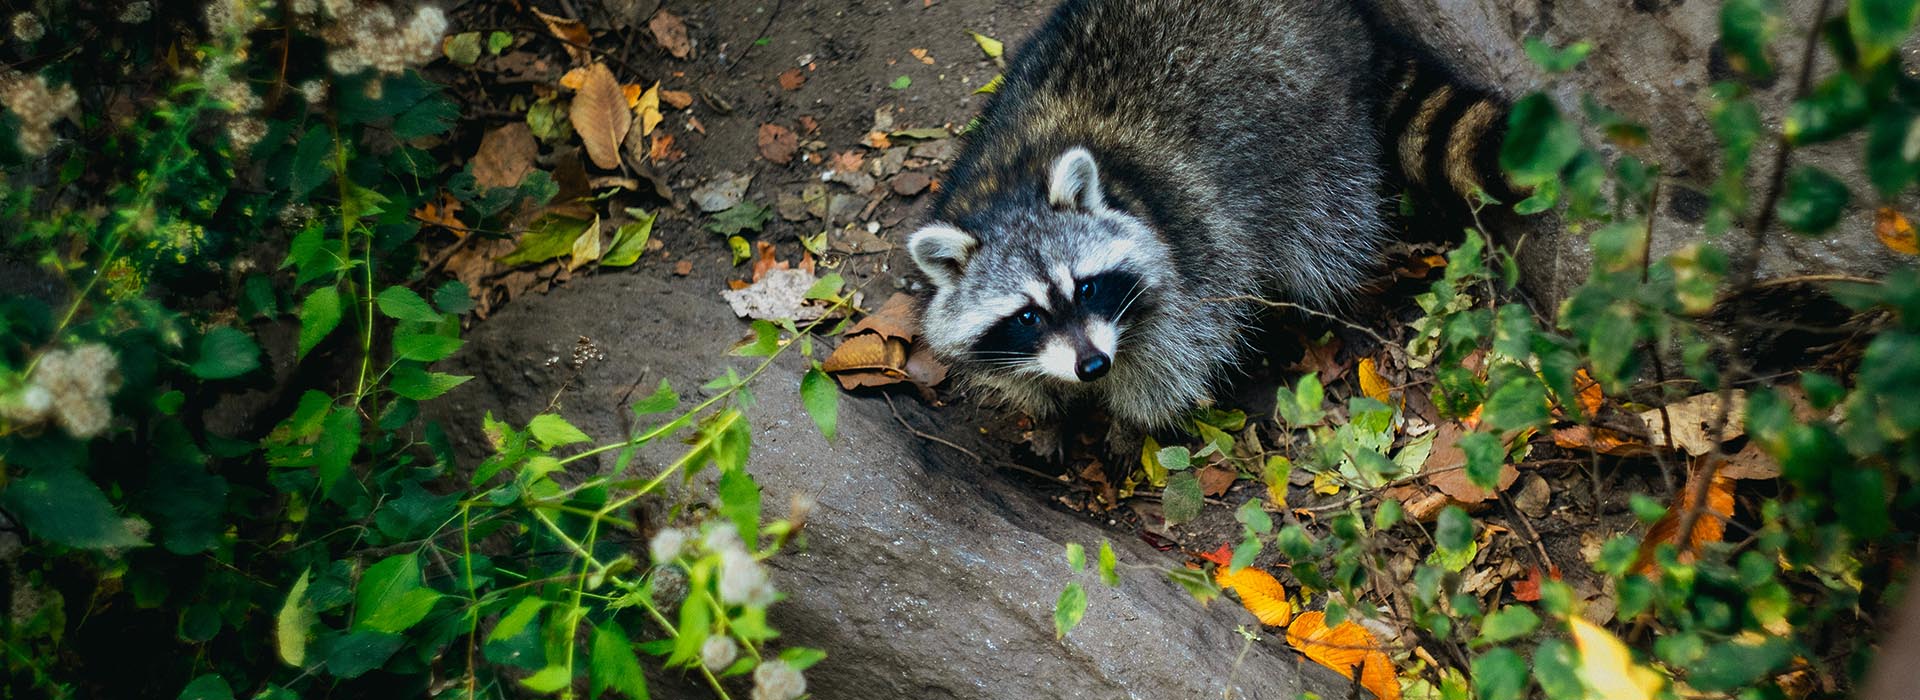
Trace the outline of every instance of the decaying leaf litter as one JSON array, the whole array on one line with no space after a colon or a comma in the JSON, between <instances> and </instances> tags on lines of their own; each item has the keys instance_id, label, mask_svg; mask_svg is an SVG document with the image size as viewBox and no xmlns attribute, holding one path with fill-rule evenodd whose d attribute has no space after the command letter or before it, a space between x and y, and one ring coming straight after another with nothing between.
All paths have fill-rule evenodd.
<instances>
[{"instance_id":1,"label":"decaying leaf litter","mask_svg":"<svg viewBox=\"0 0 1920 700\"><path fill-rule=\"evenodd\" d=\"M1318 596L1272 565L1276 554L1236 550L1244 523L1314 522L1348 505L1392 499L1406 518L1432 525L1448 505L1463 506L1489 522L1462 551L1436 551L1426 539L1389 542L1397 556L1373 583L1376 601L1405 618L1403 591L1414 562L1443 556L1461 559L1465 591L1489 605L1537 600L1542 579L1564 579L1579 594L1586 619L1605 624L1618 601L1590 566L1614 533L1651 533L1634 566L1649 567L1656 544L1674 543L1680 557L1722 538L1749 506L1741 484L1772 479L1780 470L1742 436L1740 395L1612 396L1583 373L1573 396L1537 408L1557 419L1551 431L1500 433L1478 430L1478 414L1447 420L1433 402L1434 370L1420 360L1434 330L1420 327L1416 293L1445 269L1445 249L1402 245L1366 303L1338 319L1286 310L1271 354L1234 395L1196 418L1193 437L1108 463L1090 437L1063 470L1025 453L1022 420L971 410L915 337L911 303L896 285L899 237L939 185L979 97L997 87L1005 48L989 31L869 42L863 52L832 41L772 41L745 33L783 20L710 5L661 7L646 18L575 17L507 6L470 6L460 26L512 28L458 33L445 46L455 88L473 111L454 139L469 154L454 185L482 195L463 208L452 195L412 215L438 227L441 244L426 265L472 289L477 320L522 294L547 292L578 274L670 274L724 296L741 319L807 321L820 319L823 279L858 310L820 339L834 348L817 369L847 392L919 398L980 421L1004 449L982 455L1016 479L1034 479L1035 490L1212 569L1192 590L1228 590L1264 624L1309 658L1335 668L1383 697L1398 697L1397 670L1425 653L1395 630L1324 621ZM1356 464L1352 455L1314 458L1315 431L1382 448L1393 464ZM1875 231L1891 250L1911 252L1914 227L1895 211L1881 216ZM1664 515L1645 523L1616 493L1670 493ZM1593 626L1576 641L1601 661L1621 642ZM923 92L952 97L934 104Z\"/></svg>"}]
</instances>

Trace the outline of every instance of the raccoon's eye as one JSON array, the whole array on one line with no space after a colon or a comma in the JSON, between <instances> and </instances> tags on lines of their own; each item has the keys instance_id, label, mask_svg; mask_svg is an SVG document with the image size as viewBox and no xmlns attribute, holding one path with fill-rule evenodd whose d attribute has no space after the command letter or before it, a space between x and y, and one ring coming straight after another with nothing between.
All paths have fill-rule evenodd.
<instances>
[{"instance_id":1,"label":"raccoon's eye","mask_svg":"<svg viewBox=\"0 0 1920 700\"><path fill-rule=\"evenodd\" d=\"M1088 280L1080 283L1077 288L1077 298L1084 300L1091 297L1097 291L1097 282L1093 280Z\"/></svg>"},{"instance_id":2,"label":"raccoon's eye","mask_svg":"<svg viewBox=\"0 0 1920 700\"><path fill-rule=\"evenodd\" d=\"M1016 320L1021 324L1027 326L1036 326L1040 319L1037 311L1031 309L1027 309L1016 315Z\"/></svg>"}]
</instances>

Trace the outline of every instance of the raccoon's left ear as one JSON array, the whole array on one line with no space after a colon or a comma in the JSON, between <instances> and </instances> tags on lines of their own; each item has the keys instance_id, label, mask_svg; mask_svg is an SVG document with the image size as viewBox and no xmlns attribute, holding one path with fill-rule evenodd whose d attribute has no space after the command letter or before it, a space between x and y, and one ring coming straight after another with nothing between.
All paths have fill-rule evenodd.
<instances>
[{"instance_id":1,"label":"raccoon's left ear","mask_svg":"<svg viewBox=\"0 0 1920 700\"><path fill-rule=\"evenodd\" d=\"M1100 188L1098 167L1091 153L1085 147L1074 147L1058 157L1052 166L1050 178L1049 201L1053 207L1090 212L1096 212L1105 208Z\"/></svg>"},{"instance_id":2,"label":"raccoon's left ear","mask_svg":"<svg viewBox=\"0 0 1920 700\"><path fill-rule=\"evenodd\" d=\"M949 287L961 276L975 249L978 241L972 235L956 227L942 223L931 223L912 233L908 240L909 251L915 263L937 287Z\"/></svg>"}]
</instances>

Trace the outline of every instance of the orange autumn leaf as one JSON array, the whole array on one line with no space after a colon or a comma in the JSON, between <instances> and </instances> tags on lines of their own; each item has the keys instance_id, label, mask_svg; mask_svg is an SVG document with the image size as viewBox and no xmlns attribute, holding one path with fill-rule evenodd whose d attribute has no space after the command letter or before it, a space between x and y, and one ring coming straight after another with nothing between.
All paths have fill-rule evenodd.
<instances>
[{"instance_id":1,"label":"orange autumn leaf","mask_svg":"<svg viewBox=\"0 0 1920 700\"><path fill-rule=\"evenodd\" d=\"M1880 241L1890 250L1910 255L1920 254L1920 238L1917 238L1915 228L1911 221L1895 208L1882 206L1878 209L1876 215L1875 232Z\"/></svg>"},{"instance_id":2,"label":"orange autumn leaf","mask_svg":"<svg viewBox=\"0 0 1920 700\"><path fill-rule=\"evenodd\" d=\"M1391 385L1377 369L1377 364L1372 357L1360 358L1356 372L1362 392L1367 396L1388 405L1392 405L1391 395Z\"/></svg>"},{"instance_id":3,"label":"orange autumn leaf","mask_svg":"<svg viewBox=\"0 0 1920 700\"><path fill-rule=\"evenodd\" d=\"M1215 582L1224 589L1231 589L1239 596L1243 606L1265 625L1276 626L1286 625L1292 616L1292 609L1283 585L1273 575L1262 569L1250 566L1233 573L1229 571L1230 565L1221 565L1214 570Z\"/></svg>"},{"instance_id":4,"label":"orange autumn leaf","mask_svg":"<svg viewBox=\"0 0 1920 700\"><path fill-rule=\"evenodd\" d=\"M1700 506L1703 510L1694 522L1690 536L1682 540L1679 533L1680 523L1689 507L1687 501L1703 471L1704 460L1712 457L1703 457L1696 461L1691 475L1667 513L1651 527L1640 548L1634 569L1641 574L1651 573L1656 565L1654 558L1655 549L1662 543L1674 543L1679 545L1678 560L1682 562L1694 561L1696 551L1706 544L1721 541L1725 533L1725 522L1734 515L1733 487L1736 479L1723 474L1716 474L1706 491L1705 500Z\"/></svg>"},{"instance_id":5,"label":"orange autumn leaf","mask_svg":"<svg viewBox=\"0 0 1920 700\"><path fill-rule=\"evenodd\" d=\"M1592 377L1585 368L1581 368L1576 371L1574 382L1577 393L1577 401L1584 416L1594 416L1599 414L1603 406L1604 398L1599 382Z\"/></svg>"},{"instance_id":6,"label":"orange autumn leaf","mask_svg":"<svg viewBox=\"0 0 1920 700\"><path fill-rule=\"evenodd\" d=\"M456 215L462 208L461 203L449 193L442 192L437 200L425 204L411 213L420 221L441 226L451 231L457 236L465 236L468 230Z\"/></svg>"},{"instance_id":7,"label":"orange autumn leaf","mask_svg":"<svg viewBox=\"0 0 1920 700\"><path fill-rule=\"evenodd\" d=\"M1401 694L1396 672L1388 655L1379 649L1371 634L1356 622L1348 621L1330 629L1326 626L1324 613L1319 611L1302 612L1287 628L1287 642L1311 660L1330 668L1350 679L1354 677L1355 667L1359 668L1361 686L1373 693L1378 700L1400 700Z\"/></svg>"}]
</instances>

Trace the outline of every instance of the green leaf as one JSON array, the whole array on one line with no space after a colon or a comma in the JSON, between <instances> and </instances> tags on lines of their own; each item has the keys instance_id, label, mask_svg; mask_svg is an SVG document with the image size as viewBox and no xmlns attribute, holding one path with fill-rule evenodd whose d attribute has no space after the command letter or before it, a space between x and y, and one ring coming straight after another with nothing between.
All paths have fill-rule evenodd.
<instances>
[{"instance_id":1,"label":"green leaf","mask_svg":"<svg viewBox=\"0 0 1920 700\"><path fill-rule=\"evenodd\" d=\"M832 440L836 434L839 391L833 380L816 365L808 369L801 382L800 392L804 408L827 440Z\"/></svg>"},{"instance_id":2,"label":"green leaf","mask_svg":"<svg viewBox=\"0 0 1920 700\"><path fill-rule=\"evenodd\" d=\"M311 603L306 597L311 571L304 569L285 599L276 617L276 648L281 660L288 665L297 668L304 666L310 628L319 621Z\"/></svg>"},{"instance_id":3,"label":"green leaf","mask_svg":"<svg viewBox=\"0 0 1920 700\"><path fill-rule=\"evenodd\" d=\"M1513 605L1508 605L1486 616L1481 623L1481 632L1479 637L1473 641L1477 644L1496 644L1529 635L1539 626L1540 618L1528 607Z\"/></svg>"},{"instance_id":4,"label":"green leaf","mask_svg":"<svg viewBox=\"0 0 1920 700\"><path fill-rule=\"evenodd\" d=\"M420 401L433 399L472 379L472 376L427 371L416 365L409 363L403 363L394 369L389 387L397 394L405 398Z\"/></svg>"},{"instance_id":5,"label":"green leaf","mask_svg":"<svg viewBox=\"0 0 1920 700\"><path fill-rule=\"evenodd\" d=\"M1156 455L1156 459L1166 470L1173 471L1188 470L1191 466L1191 454L1186 446L1174 446L1161 449Z\"/></svg>"},{"instance_id":6,"label":"green leaf","mask_svg":"<svg viewBox=\"0 0 1920 700\"><path fill-rule=\"evenodd\" d=\"M425 299L409 289L399 286L390 286L375 297L375 301L379 309L384 315L397 320L430 323L437 323L442 320L441 315L431 307Z\"/></svg>"},{"instance_id":7,"label":"green leaf","mask_svg":"<svg viewBox=\"0 0 1920 700\"><path fill-rule=\"evenodd\" d=\"M230 686L224 678L217 674L206 674L196 678L185 687L177 696L178 700L233 700L233 694Z\"/></svg>"},{"instance_id":8,"label":"green leaf","mask_svg":"<svg viewBox=\"0 0 1920 700\"><path fill-rule=\"evenodd\" d=\"M1802 234L1819 234L1837 223L1849 198L1849 192L1844 183L1819 168L1803 165L1796 167L1789 173L1784 194L1779 202L1776 210L1780 220L1790 228Z\"/></svg>"},{"instance_id":9,"label":"green leaf","mask_svg":"<svg viewBox=\"0 0 1920 700\"><path fill-rule=\"evenodd\" d=\"M519 599L509 611L501 617L487 636L487 642L507 639L517 636L531 624L547 604L546 600L533 595L529 595Z\"/></svg>"},{"instance_id":10,"label":"green leaf","mask_svg":"<svg viewBox=\"0 0 1920 700\"><path fill-rule=\"evenodd\" d=\"M738 530L743 541L751 545L758 542L762 515L762 494L760 488L745 469L731 469L722 471L716 492L719 499L719 513L732 521Z\"/></svg>"},{"instance_id":11,"label":"green leaf","mask_svg":"<svg viewBox=\"0 0 1920 700\"><path fill-rule=\"evenodd\" d=\"M1498 431L1514 430L1544 425L1548 419L1548 408L1544 386L1530 374L1513 374L1485 402L1482 419L1488 427Z\"/></svg>"},{"instance_id":12,"label":"green leaf","mask_svg":"<svg viewBox=\"0 0 1920 700\"><path fill-rule=\"evenodd\" d=\"M1577 126L1564 118L1547 95L1534 92L1516 103L1509 114L1508 129L1500 154L1501 167L1522 185L1532 185L1555 179L1559 173L1580 151L1582 146Z\"/></svg>"},{"instance_id":13,"label":"green leaf","mask_svg":"<svg viewBox=\"0 0 1920 700\"><path fill-rule=\"evenodd\" d=\"M1098 554L1098 572L1103 583L1110 587L1119 585L1119 578L1117 572L1117 558L1110 541L1103 541Z\"/></svg>"},{"instance_id":14,"label":"green leaf","mask_svg":"<svg viewBox=\"0 0 1920 700\"><path fill-rule=\"evenodd\" d=\"M245 332L229 327L218 327L203 335L199 347L199 358L191 367L192 373L199 378L214 380L234 378L252 371L259 367L259 349L254 340Z\"/></svg>"},{"instance_id":15,"label":"green leaf","mask_svg":"<svg viewBox=\"0 0 1920 700\"><path fill-rule=\"evenodd\" d=\"M1541 643L1532 655L1532 670L1534 678L1550 700L1586 700L1586 689L1584 682L1580 680L1577 671L1579 661L1577 652L1571 644L1561 639L1550 639Z\"/></svg>"},{"instance_id":16,"label":"green leaf","mask_svg":"<svg viewBox=\"0 0 1920 700\"><path fill-rule=\"evenodd\" d=\"M447 58L461 65L472 65L479 59L481 51L481 36L479 31L459 33L446 38L442 44L443 51Z\"/></svg>"},{"instance_id":17,"label":"green leaf","mask_svg":"<svg viewBox=\"0 0 1920 700\"><path fill-rule=\"evenodd\" d=\"M636 216L634 220L620 226L616 231L608 251L600 260L600 266L623 267L636 263L644 253L657 216L638 209L627 209L628 213Z\"/></svg>"},{"instance_id":18,"label":"green leaf","mask_svg":"<svg viewBox=\"0 0 1920 700\"><path fill-rule=\"evenodd\" d=\"M0 504L35 537L60 546L83 549L125 548L144 544L143 538L130 531L100 488L78 470L66 465L43 465L11 480L0 493Z\"/></svg>"},{"instance_id":19,"label":"green leaf","mask_svg":"<svg viewBox=\"0 0 1920 700\"><path fill-rule=\"evenodd\" d=\"M1086 563L1086 555L1084 547L1080 544L1076 542L1068 542L1065 547L1066 560L1070 568L1074 571L1084 571Z\"/></svg>"},{"instance_id":20,"label":"green leaf","mask_svg":"<svg viewBox=\"0 0 1920 700\"><path fill-rule=\"evenodd\" d=\"M749 326L755 335L755 342L734 349L731 354L747 357L770 357L779 350L779 329L770 322L765 320L756 320Z\"/></svg>"},{"instance_id":21,"label":"green leaf","mask_svg":"<svg viewBox=\"0 0 1920 700\"><path fill-rule=\"evenodd\" d=\"M406 638L399 635L370 630L358 630L336 639L329 647L329 654L326 664L328 671L339 678L348 679L356 678L385 664L387 660L405 644Z\"/></svg>"},{"instance_id":22,"label":"green leaf","mask_svg":"<svg viewBox=\"0 0 1920 700\"><path fill-rule=\"evenodd\" d=\"M1794 103L1790 108L1782 128L1788 140L1796 145L1805 145L1835 139L1864 124L1870 115L1869 100L1865 87L1849 74L1842 72L1833 75L1822 82L1811 95Z\"/></svg>"},{"instance_id":23,"label":"green leaf","mask_svg":"<svg viewBox=\"0 0 1920 700\"><path fill-rule=\"evenodd\" d=\"M1920 17L1920 3L1915 0L1852 0L1848 3L1847 24L1864 67L1875 67L1892 57Z\"/></svg>"},{"instance_id":24,"label":"green leaf","mask_svg":"<svg viewBox=\"0 0 1920 700\"><path fill-rule=\"evenodd\" d=\"M1580 64L1592 50L1592 45L1586 42L1576 42L1564 48L1557 48L1537 38L1530 37L1525 40L1524 49L1530 59L1548 73L1561 73L1569 71Z\"/></svg>"},{"instance_id":25,"label":"green leaf","mask_svg":"<svg viewBox=\"0 0 1920 700\"><path fill-rule=\"evenodd\" d=\"M420 101L395 118L391 127L394 135L403 141L446 133L460 117L461 112L458 104L442 95L434 94Z\"/></svg>"},{"instance_id":26,"label":"green leaf","mask_svg":"<svg viewBox=\"0 0 1920 700\"><path fill-rule=\"evenodd\" d=\"M521 237L516 248L498 261L504 265L515 266L545 262L571 253L574 243L597 219L579 219L554 215L545 215L535 221Z\"/></svg>"},{"instance_id":27,"label":"green leaf","mask_svg":"<svg viewBox=\"0 0 1920 700\"><path fill-rule=\"evenodd\" d=\"M773 216L773 208L760 206L750 201L742 201L732 207L713 215L705 226L708 230L718 234L731 236L748 230L759 231Z\"/></svg>"},{"instance_id":28,"label":"green leaf","mask_svg":"<svg viewBox=\"0 0 1920 700\"><path fill-rule=\"evenodd\" d=\"M1506 454L1506 448L1499 436L1491 433L1474 432L1461 436L1457 444L1466 456L1465 472L1470 481L1481 488L1491 491L1496 490Z\"/></svg>"},{"instance_id":29,"label":"green leaf","mask_svg":"<svg viewBox=\"0 0 1920 700\"><path fill-rule=\"evenodd\" d=\"M912 83L910 76L906 75L901 75L889 83L888 87L893 90L906 90Z\"/></svg>"},{"instance_id":30,"label":"green leaf","mask_svg":"<svg viewBox=\"0 0 1920 700\"><path fill-rule=\"evenodd\" d=\"M468 286L458 280L449 280L436 289L433 294L433 302L442 312L454 314L463 314L473 309L474 305Z\"/></svg>"},{"instance_id":31,"label":"green leaf","mask_svg":"<svg viewBox=\"0 0 1920 700\"><path fill-rule=\"evenodd\" d=\"M1920 121L1911 110L1890 106L1876 114L1869 130L1865 159L1867 176L1883 200L1899 196L1920 174Z\"/></svg>"},{"instance_id":32,"label":"green leaf","mask_svg":"<svg viewBox=\"0 0 1920 700\"><path fill-rule=\"evenodd\" d=\"M439 593L422 585L417 552L388 557L368 568L362 576L356 590L354 630L399 634L414 626L427 616L441 597Z\"/></svg>"},{"instance_id":33,"label":"green leaf","mask_svg":"<svg viewBox=\"0 0 1920 700\"><path fill-rule=\"evenodd\" d=\"M1242 504L1235 512L1235 519L1244 524L1247 529L1253 533L1264 534L1270 533L1273 529L1273 522L1270 514L1265 511L1263 502L1258 498L1253 498Z\"/></svg>"},{"instance_id":34,"label":"green leaf","mask_svg":"<svg viewBox=\"0 0 1920 700\"><path fill-rule=\"evenodd\" d=\"M649 695L643 672L632 646L624 632L610 620L607 624L595 625L589 660L590 697L598 698L604 690L611 689L625 697L637 700L647 700Z\"/></svg>"},{"instance_id":35,"label":"green leaf","mask_svg":"<svg viewBox=\"0 0 1920 700\"><path fill-rule=\"evenodd\" d=\"M1472 517L1457 506L1448 506L1440 513L1434 534L1435 548L1425 563L1455 572L1463 570L1472 560L1477 551L1474 535L1475 531Z\"/></svg>"},{"instance_id":36,"label":"green leaf","mask_svg":"<svg viewBox=\"0 0 1920 700\"><path fill-rule=\"evenodd\" d=\"M1471 664L1471 675L1475 700L1524 700L1528 674L1527 662L1514 650L1502 647L1494 649L1474 659Z\"/></svg>"},{"instance_id":37,"label":"green leaf","mask_svg":"<svg viewBox=\"0 0 1920 700\"><path fill-rule=\"evenodd\" d=\"M1324 398L1324 388L1316 373L1309 373L1301 378L1294 389L1279 388L1276 393L1276 410L1283 421L1290 427L1303 427L1319 424L1324 417L1322 405Z\"/></svg>"},{"instance_id":38,"label":"green leaf","mask_svg":"<svg viewBox=\"0 0 1920 700\"><path fill-rule=\"evenodd\" d=\"M359 450L362 432L362 422L358 411L351 407L334 407L325 415L320 432L320 437L313 447L313 463L323 489L329 489L349 472L353 458Z\"/></svg>"},{"instance_id":39,"label":"green leaf","mask_svg":"<svg viewBox=\"0 0 1920 700\"><path fill-rule=\"evenodd\" d=\"M337 327L342 317L341 298L337 287L329 286L316 289L303 300L301 308L297 358L301 359Z\"/></svg>"},{"instance_id":40,"label":"green leaf","mask_svg":"<svg viewBox=\"0 0 1920 700\"><path fill-rule=\"evenodd\" d=\"M553 664L541 669L530 676L520 679L520 683L530 689L542 694L552 694L570 685L573 678L567 665Z\"/></svg>"},{"instance_id":41,"label":"green leaf","mask_svg":"<svg viewBox=\"0 0 1920 700\"><path fill-rule=\"evenodd\" d=\"M797 670L803 671L823 660L827 657L827 653L822 650L806 647L788 647L781 651L779 658Z\"/></svg>"},{"instance_id":42,"label":"green leaf","mask_svg":"<svg viewBox=\"0 0 1920 700\"><path fill-rule=\"evenodd\" d=\"M1199 515L1203 505L1203 494L1197 476L1193 470L1184 470L1171 473L1168 478L1167 485L1162 494L1163 513L1168 525L1176 525L1190 521Z\"/></svg>"},{"instance_id":43,"label":"green leaf","mask_svg":"<svg viewBox=\"0 0 1920 700\"><path fill-rule=\"evenodd\" d=\"M529 422L528 430L544 449L550 450L557 447L591 441L591 437L558 415L548 413L536 416Z\"/></svg>"},{"instance_id":44,"label":"green leaf","mask_svg":"<svg viewBox=\"0 0 1920 700\"><path fill-rule=\"evenodd\" d=\"M409 360L428 363L444 359L460 349L464 343L460 338L428 333L403 333L395 335L393 343L396 359Z\"/></svg>"},{"instance_id":45,"label":"green leaf","mask_svg":"<svg viewBox=\"0 0 1920 700\"><path fill-rule=\"evenodd\" d=\"M1773 75L1773 68L1768 57L1767 46L1780 26L1777 0L1729 0L1722 6L1720 18L1721 44L1731 68L1757 81L1764 81Z\"/></svg>"},{"instance_id":46,"label":"green leaf","mask_svg":"<svg viewBox=\"0 0 1920 700\"><path fill-rule=\"evenodd\" d=\"M662 379L655 391L646 398L634 404L631 409L636 416L666 412L678 405L680 398L666 379Z\"/></svg>"},{"instance_id":47,"label":"green leaf","mask_svg":"<svg viewBox=\"0 0 1920 700\"><path fill-rule=\"evenodd\" d=\"M329 179L331 158L334 143L332 133L325 125L309 128L300 139L293 154L288 181L288 194L296 200L305 198L307 194Z\"/></svg>"},{"instance_id":48,"label":"green leaf","mask_svg":"<svg viewBox=\"0 0 1920 700\"><path fill-rule=\"evenodd\" d=\"M1755 645L1731 641L1714 644L1689 671L1686 683L1696 690L1712 693L1733 691L1749 686L1760 679L1771 675L1786 664L1793 656L1792 646L1783 638L1767 637Z\"/></svg>"},{"instance_id":49,"label":"green leaf","mask_svg":"<svg viewBox=\"0 0 1920 700\"><path fill-rule=\"evenodd\" d=\"M1084 589L1079 582L1070 582L1062 591L1056 603L1054 618L1057 639L1062 639L1083 620L1088 603L1087 596Z\"/></svg>"},{"instance_id":50,"label":"green leaf","mask_svg":"<svg viewBox=\"0 0 1920 700\"><path fill-rule=\"evenodd\" d=\"M488 37L487 42L487 52L493 55L498 55L505 49L511 46L513 42L513 38L511 34L503 31L492 31Z\"/></svg>"}]
</instances>

